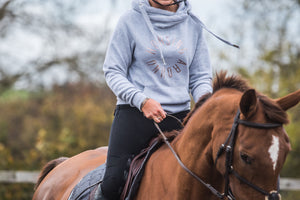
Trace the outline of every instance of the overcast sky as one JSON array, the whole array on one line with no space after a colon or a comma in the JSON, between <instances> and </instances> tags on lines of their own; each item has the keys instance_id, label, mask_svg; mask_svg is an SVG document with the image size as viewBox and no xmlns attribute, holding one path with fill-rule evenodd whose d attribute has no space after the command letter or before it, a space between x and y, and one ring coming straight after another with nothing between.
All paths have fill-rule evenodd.
<instances>
[{"instance_id":1,"label":"overcast sky","mask_svg":"<svg viewBox=\"0 0 300 200\"><path fill-rule=\"evenodd\" d=\"M255 38L252 37L257 35L257 31L260 35L264 30L257 30L250 26L244 18L240 18L236 19L235 16L239 10L234 10L241 6L239 0L211 0L207 1L201 0L188 0L192 6L192 12L201 19L202 22L213 32L219 36L235 44L241 45L241 49L238 50L223 43L218 40L205 31L204 34L207 40L212 66L214 71L218 71L224 69L232 71L233 66L250 66L254 61L257 64L259 57L257 46L255 46ZM98 37L97 32L108 22L112 30L113 30L120 16L127 10L131 8L132 0L84 0L82 5L76 9L75 15L71 15L73 23L74 20L87 31L91 31L95 37ZM39 56L46 49L43 45L45 39L41 35L30 32L16 26L16 30L8 34L4 40L0 42L0 51L4 53L3 58L6 54L13 55L13 59L2 59L3 66L10 66L10 71L24 70L24 64ZM297 16L293 17L297 23L290 21L290 26L296 28L288 30L293 33L290 37L294 44L300 44L298 21L300 14ZM43 7L46 2L51 2L51 0L46 0L40 5L30 6L26 8L31 13L41 12L43 15L47 15L47 8ZM55 80L63 80L66 75L62 73L58 70L56 73L47 73L47 77L43 77L48 83L55 77ZM84 48L87 46L86 42L70 38L71 45L75 44L76 49ZM278 38L278 33L274 32L274 34L269 34L266 44L273 45L274 39ZM74 46L59 46L60 53L69 53ZM62 3L73 3L74 0L63 0ZM274 18L274 24L277 23L277 18ZM101 67L103 63L99 63L97 67ZM112 7L113 1L117 3ZM50 13L55 11L50 8ZM249 21L252 19L247 16ZM27 50L30 45L30 51ZM99 33L99 38L102 36ZM249 67L249 70L253 69Z\"/></svg>"},{"instance_id":2,"label":"overcast sky","mask_svg":"<svg viewBox=\"0 0 300 200\"><path fill-rule=\"evenodd\" d=\"M192 10L194 14L201 18L202 22L209 23L208 27L222 26L227 24L230 20L231 15L230 14L230 9L227 9L235 2L232 0L211 0L207 1L201 0L189 0L192 6ZM93 16L107 15L107 12L111 12L111 5L110 1L104 1L90 1L89 2L84 9L88 12L90 16L95 15ZM113 16L117 19L123 13L127 10L131 8L131 4L132 0L119 0L113 10ZM89 21L92 19L89 17ZM95 17L94 20L98 20ZM85 17L88 17L86 14Z\"/></svg>"}]
</instances>

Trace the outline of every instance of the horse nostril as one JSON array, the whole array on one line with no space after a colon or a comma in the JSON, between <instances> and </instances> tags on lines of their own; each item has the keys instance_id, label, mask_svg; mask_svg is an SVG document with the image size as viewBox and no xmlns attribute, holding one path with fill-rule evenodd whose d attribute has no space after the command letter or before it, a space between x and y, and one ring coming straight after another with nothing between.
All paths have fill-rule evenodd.
<instances>
[{"instance_id":1,"label":"horse nostril","mask_svg":"<svg viewBox=\"0 0 300 200\"><path fill-rule=\"evenodd\" d=\"M250 165L251 164L252 164L253 159L251 157L244 153L240 153L240 156L241 158L245 163Z\"/></svg>"}]
</instances>

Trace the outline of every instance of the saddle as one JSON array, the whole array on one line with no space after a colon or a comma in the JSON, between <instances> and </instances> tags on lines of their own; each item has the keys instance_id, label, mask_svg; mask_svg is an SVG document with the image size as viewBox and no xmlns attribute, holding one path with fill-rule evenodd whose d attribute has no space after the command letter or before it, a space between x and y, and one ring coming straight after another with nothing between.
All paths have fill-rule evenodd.
<instances>
[{"instance_id":1,"label":"saddle","mask_svg":"<svg viewBox=\"0 0 300 200\"><path fill-rule=\"evenodd\" d=\"M153 139L152 139L148 147L142 150L141 153L136 156L132 161L129 168L128 177L121 196L120 200L130 200L134 198L137 193L141 181L143 176L146 164L150 157L156 150L160 148L163 143L163 137L159 136ZM73 189L68 199L69 200L93 200L96 190L98 186L103 180L106 168L106 164L104 163L92 171L87 174ZM177 131L173 131L165 134L170 142L172 140L177 136L179 132ZM97 177L97 179L94 178Z\"/></svg>"}]
</instances>

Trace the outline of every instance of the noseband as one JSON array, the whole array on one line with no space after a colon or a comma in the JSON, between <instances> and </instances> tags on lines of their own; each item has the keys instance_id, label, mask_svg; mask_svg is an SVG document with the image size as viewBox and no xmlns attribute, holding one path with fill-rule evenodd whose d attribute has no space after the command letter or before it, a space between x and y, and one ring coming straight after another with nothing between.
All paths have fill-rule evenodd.
<instances>
[{"instance_id":1,"label":"noseband","mask_svg":"<svg viewBox=\"0 0 300 200\"><path fill-rule=\"evenodd\" d=\"M165 142L172 152L175 157L182 168L207 188L215 195L220 199L224 199L226 198L230 200L236 200L232 193L229 185L230 185L229 175L231 174L235 176L237 179L250 187L265 196L265 200L280 200L281 198L280 194L276 191L267 192L261 188L253 184L246 179L242 177L234 170L233 165L233 152L237 135L237 128L239 124L249 127L253 128L262 129L268 129L277 128L282 126L282 124L274 123L258 123L246 121L240 119L240 111L238 110L236 115L234 119L234 122L232 126L231 131L225 142L220 146L215 162L215 166L219 157L224 153L226 153L226 159L225 163L226 171L224 176L225 180L225 188L224 193L221 193L209 184L205 182L193 172L184 165L179 157L168 141L166 137L159 127L157 123L154 122L154 124L162 136Z\"/></svg>"}]
</instances>

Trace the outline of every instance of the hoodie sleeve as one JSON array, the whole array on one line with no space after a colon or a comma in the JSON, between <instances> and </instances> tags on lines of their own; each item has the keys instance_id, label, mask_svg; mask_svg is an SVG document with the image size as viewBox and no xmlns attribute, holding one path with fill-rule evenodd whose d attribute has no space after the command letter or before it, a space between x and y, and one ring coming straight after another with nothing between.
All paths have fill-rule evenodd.
<instances>
[{"instance_id":1,"label":"hoodie sleeve","mask_svg":"<svg viewBox=\"0 0 300 200\"><path fill-rule=\"evenodd\" d=\"M139 110L143 101L146 97L143 93L134 86L128 79L128 70L131 65L133 55L134 47L134 41L129 32L123 17L118 23L110 42L105 59L104 63L103 68L104 73L107 84L117 97L129 104L138 108Z\"/></svg>"},{"instance_id":2,"label":"hoodie sleeve","mask_svg":"<svg viewBox=\"0 0 300 200\"><path fill-rule=\"evenodd\" d=\"M197 102L204 94L208 93L212 93L212 69L210 63L209 55L205 40L202 33L202 29L201 31L197 42L197 45L194 57L192 63L190 67L190 71L189 78L190 76L189 84L189 88L193 97L194 101Z\"/></svg>"}]
</instances>

